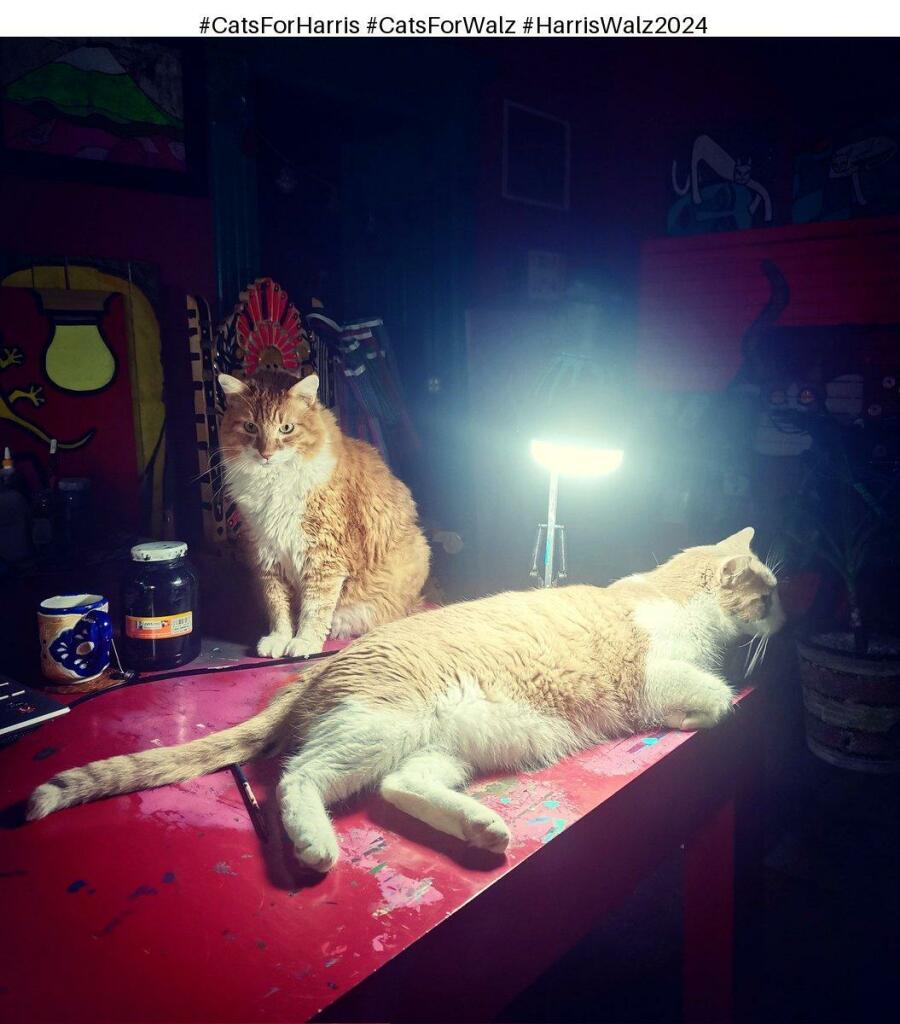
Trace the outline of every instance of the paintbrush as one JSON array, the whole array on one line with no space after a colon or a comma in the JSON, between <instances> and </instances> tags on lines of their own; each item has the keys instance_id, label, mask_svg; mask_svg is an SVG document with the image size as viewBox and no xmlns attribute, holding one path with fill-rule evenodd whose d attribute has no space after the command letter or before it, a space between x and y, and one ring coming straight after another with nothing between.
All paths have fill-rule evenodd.
<instances>
[{"instance_id":1,"label":"paintbrush","mask_svg":"<svg viewBox=\"0 0 900 1024\"><path fill-rule=\"evenodd\" d=\"M251 820L258 835L263 842L268 842L268 830L261 809L250 785L249 781L240 765L234 763L230 769L241 792Z\"/></svg>"}]
</instances>

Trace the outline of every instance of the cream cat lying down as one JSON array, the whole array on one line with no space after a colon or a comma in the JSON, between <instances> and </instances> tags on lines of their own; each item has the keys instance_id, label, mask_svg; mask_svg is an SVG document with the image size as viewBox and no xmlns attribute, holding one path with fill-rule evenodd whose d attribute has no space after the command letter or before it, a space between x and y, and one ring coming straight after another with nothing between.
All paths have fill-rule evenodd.
<instances>
[{"instance_id":1,"label":"cream cat lying down","mask_svg":"<svg viewBox=\"0 0 900 1024\"><path fill-rule=\"evenodd\" d=\"M31 819L95 798L179 781L261 755L281 754L287 760L277 791L283 820L299 859L311 868L327 872L338 858L338 844L325 806L364 788L378 787L383 797L409 814L474 845L501 853L510 840L502 818L459 789L477 772L536 769L602 739L665 725L682 729L710 728L730 712L733 694L718 672L725 650L741 638L770 636L784 624L774 574L749 550L753 532L748 528L716 545L688 549L652 571L618 581L605 589L585 586L502 594L419 614L379 627L280 691L265 710L243 724L179 746L116 757L60 773L32 793L27 813Z\"/></svg>"}]
</instances>

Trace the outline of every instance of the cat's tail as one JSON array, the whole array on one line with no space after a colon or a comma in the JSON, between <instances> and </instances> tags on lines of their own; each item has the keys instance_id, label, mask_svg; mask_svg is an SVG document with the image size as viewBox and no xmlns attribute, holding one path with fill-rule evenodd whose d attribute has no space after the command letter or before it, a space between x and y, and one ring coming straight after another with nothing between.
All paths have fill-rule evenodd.
<instances>
[{"instance_id":1,"label":"cat's tail","mask_svg":"<svg viewBox=\"0 0 900 1024\"><path fill-rule=\"evenodd\" d=\"M744 333L742 340L743 362L732 384L749 382L759 386L764 379L767 371L764 357L761 351L762 343L767 333L777 322L781 314L789 306L791 296L789 284L783 273L773 261L766 259L761 262L760 268L769 282L770 293L766 303Z\"/></svg>"},{"instance_id":2,"label":"cat's tail","mask_svg":"<svg viewBox=\"0 0 900 1024\"><path fill-rule=\"evenodd\" d=\"M136 754L113 757L61 772L32 792L25 815L30 820L40 819L57 810L101 797L131 792L186 780L264 754L279 752L288 742L292 717L297 717L298 698L316 672L310 671L298 682L282 688L263 711L243 723L184 744L147 750Z\"/></svg>"}]
</instances>

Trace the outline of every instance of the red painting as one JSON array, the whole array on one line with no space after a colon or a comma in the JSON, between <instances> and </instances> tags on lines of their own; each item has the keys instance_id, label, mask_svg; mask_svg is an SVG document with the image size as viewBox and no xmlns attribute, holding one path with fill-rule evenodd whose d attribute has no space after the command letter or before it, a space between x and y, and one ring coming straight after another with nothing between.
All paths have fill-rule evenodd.
<instances>
[{"instance_id":1,"label":"red painting","mask_svg":"<svg viewBox=\"0 0 900 1024\"><path fill-rule=\"evenodd\" d=\"M113 525L132 526L137 522L139 506L138 466L130 370L127 304L122 294L4 287L0 289L0 446L8 445L15 454L32 453L45 465L51 437L58 441L60 475L90 477L99 518Z\"/></svg>"}]
</instances>

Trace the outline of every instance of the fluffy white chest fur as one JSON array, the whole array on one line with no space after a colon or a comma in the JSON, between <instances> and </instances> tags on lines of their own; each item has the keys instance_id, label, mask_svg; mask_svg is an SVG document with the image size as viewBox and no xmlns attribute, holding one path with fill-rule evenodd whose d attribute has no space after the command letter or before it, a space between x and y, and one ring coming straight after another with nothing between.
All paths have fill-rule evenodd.
<instances>
[{"instance_id":1,"label":"fluffy white chest fur","mask_svg":"<svg viewBox=\"0 0 900 1024\"><path fill-rule=\"evenodd\" d=\"M291 578L302 574L310 539L302 528L302 521L309 495L329 481L337 461L327 447L310 459L302 459L292 453L286 458L264 466L253 452L245 452L228 464L226 473L229 491L237 505L243 522L253 535L260 567L266 571L278 566Z\"/></svg>"},{"instance_id":2,"label":"fluffy white chest fur","mask_svg":"<svg viewBox=\"0 0 900 1024\"><path fill-rule=\"evenodd\" d=\"M724 650L737 634L722 612L713 595L698 595L682 606L669 599L654 599L637 607L634 621L647 632L650 643L649 658L654 659L677 660L687 662L707 671L714 671L719 667Z\"/></svg>"},{"instance_id":3,"label":"fluffy white chest fur","mask_svg":"<svg viewBox=\"0 0 900 1024\"><path fill-rule=\"evenodd\" d=\"M709 727L726 715L731 709L732 692L720 675L723 653L737 635L735 628L726 618L712 595L704 594L693 597L685 606L664 598L653 598L635 609L635 622L648 633L649 647L646 661L643 703L649 721L661 721L673 728L684 729Z\"/></svg>"}]
</instances>

